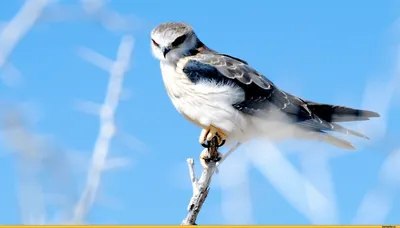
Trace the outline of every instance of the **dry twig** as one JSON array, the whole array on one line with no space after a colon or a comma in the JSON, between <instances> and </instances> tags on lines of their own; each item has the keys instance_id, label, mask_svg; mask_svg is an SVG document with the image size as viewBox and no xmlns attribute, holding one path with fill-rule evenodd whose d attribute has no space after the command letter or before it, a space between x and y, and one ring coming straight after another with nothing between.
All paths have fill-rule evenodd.
<instances>
[{"instance_id":1,"label":"dry twig","mask_svg":"<svg viewBox=\"0 0 400 228\"><path fill-rule=\"evenodd\" d=\"M211 142L209 148L205 148L202 153L209 153L209 158L206 162L207 166L203 168L203 170L200 178L197 180L194 169L194 160L191 158L187 159L188 168L193 190L193 194L187 207L188 213L184 220L182 221L181 225L196 225L197 217L208 195L213 174L217 171L217 167L242 144L237 143L233 148L229 150L223 158L218 162L217 159L219 155L218 148L218 141L216 137L214 137Z\"/></svg>"}]
</instances>

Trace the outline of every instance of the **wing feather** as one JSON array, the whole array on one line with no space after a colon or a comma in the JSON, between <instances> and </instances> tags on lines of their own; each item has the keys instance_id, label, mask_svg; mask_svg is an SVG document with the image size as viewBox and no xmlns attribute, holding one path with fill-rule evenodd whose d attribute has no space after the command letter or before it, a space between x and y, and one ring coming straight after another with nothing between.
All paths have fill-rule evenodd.
<instances>
[{"instance_id":1,"label":"wing feather","mask_svg":"<svg viewBox=\"0 0 400 228\"><path fill-rule=\"evenodd\" d=\"M248 65L245 61L231 56L213 52L207 52L188 57L189 59L183 68L184 73L193 81L204 80L213 80L219 83L227 83L238 86L244 90L245 96L244 100L238 103L232 104L234 108L246 114L254 116L265 116L273 112L280 111L284 113L290 120L302 127L314 131L336 131L348 134L353 134L361 137L365 137L364 135L347 129L337 124L331 123L320 118L316 115L307 107L307 103L302 99L281 90L277 87L267 78Z\"/></svg>"}]
</instances>

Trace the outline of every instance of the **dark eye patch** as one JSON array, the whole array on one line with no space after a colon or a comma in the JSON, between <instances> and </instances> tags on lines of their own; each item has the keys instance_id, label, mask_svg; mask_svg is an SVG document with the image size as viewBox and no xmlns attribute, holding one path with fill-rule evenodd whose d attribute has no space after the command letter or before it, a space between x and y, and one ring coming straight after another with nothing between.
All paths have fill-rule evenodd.
<instances>
[{"instance_id":1,"label":"dark eye patch","mask_svg":"<svg viewBox=\"0 0 400 228\"><path fill-rule=\"evenodd\" d=\"M172 46L177 46L183 43L185 40L187 36L185 35L183 35L177 38L172 42Z\"/></svg>"},{"instance_id":2,"label":"dark eye patch","mask_svg":"<svg viewBox=\"0 0 400 228\"><path fill-rule=\"evenodd\" d=\"M152 39L151 39L153 44L158 47L159 47L159 44Z\"/></svg>"}]
</instances>

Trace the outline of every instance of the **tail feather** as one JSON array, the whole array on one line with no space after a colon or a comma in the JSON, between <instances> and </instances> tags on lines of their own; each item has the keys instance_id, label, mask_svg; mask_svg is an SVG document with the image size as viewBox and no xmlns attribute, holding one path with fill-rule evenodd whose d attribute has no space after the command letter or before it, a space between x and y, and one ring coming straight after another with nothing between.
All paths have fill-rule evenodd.
<instances>
[{"instance_id":1,"label":"tail feather","mask_svg":"<svg viewBox=\"0 0 400 228\"><path fill-rule=\"evenodd\" d=\"M311 112L309 116L303 114L301 115L293 110L286 109L285 112L300 128L306 130L296 137L323 141L340 148L353 150L357 148L352 143L343 139L341 139L329 134L328 132L337 132L357 136L366 139L370 139L363 134L353 130L348 129L337 123L340 122L346 122L366 120L375 117L381 117L378 113L371 111L358 109L354 109L349 107L325 104L308 101L292 96L293 104L295 108L304 108L300 110L308 109Z\"/></svg>"},{"instance_id":2,"label":"tail feather","mask_svg":"<svg viewBox=\"0 0 400 228\"><path fill-rule=\"evenodd\" d=\"M345 134L349 134L366 139L370 139L365 135L363 134L353 130L348 129L338 124L333 122L329 122L315 115L314 118L309 120L298 122L298 124L304 128L307 128L314 131L316 131L314 130L326 132L324 131L330 131L337 132Z\"/></svg>"},{"instance_id":3,"label":"tail feather","mask_svg":"<svg viewBox=\"0 0 400 228\"><path fill-rule=\"evenodd\" d=\"M366 135L346 128L335 122L346 122L355 121L368 120L371 118L381 116L377 113L372 111L356 109L351 108L343 106L324 104L308 101L303 101L307 104L307 108L317 117L328 124L324 124L324 127L320 127L320 130L325 131L334 131L346 134L350 134L356 136L367 139L370 139ZM332 136L337 142L337 138ZM333 140L331 137L329 140Z\"/></svg>"},{"instance_id":4,"label":"tail feather","mask_svg":"<svg viewBox=\"0 0 400 228\"><path fill-rule=\"evenodd\" d=\"M321 140L330 144L337 147L344 149L355 150L356 148L353 144L347 141L336 137L331 135L324 132L321 132Z\"/></svg>"},{"instance_id":5,"label":"tail feather","mask_svg":"<svg viewBox=\"0 0 400 228\"><path fill-rule=\"evenodd\" d=\"M366 139L368 139L370 138L365 135L356 131L348 129L340 125L335 123L331 123L331 124L333 127L333 129L331 130L346 134L350 134L356 136Z\"/></svg>"},{"instance_id":6,"label":"tail feather","mask_svg":"<svg viewBox=\"0 0 400 228\"><path fill-rule=\"evenodd\" d=\"M308 107L315 115L324 120L328 122L344 122L357 121L368 120L374 117L381 117L378 113L372 111L357 109L349 108L349 107L324 104L313 102L305 101Z\"/></svg>"},{"instance_id":7,"label":"tail feather","mask_svg":"<svg viewBox=\"0 0 400 228\"><path fill-rule=\"evenodd\" d=\"M354 150L356 149L354 145L350 142L340 138L338 138L326 132L319 130L321 131L315 130L317 131L303 133L304 132L297 136L298 138L302 139L315 140L322 141L324 142L340 148L350 150Z\"/></svg>"}]
</instances>

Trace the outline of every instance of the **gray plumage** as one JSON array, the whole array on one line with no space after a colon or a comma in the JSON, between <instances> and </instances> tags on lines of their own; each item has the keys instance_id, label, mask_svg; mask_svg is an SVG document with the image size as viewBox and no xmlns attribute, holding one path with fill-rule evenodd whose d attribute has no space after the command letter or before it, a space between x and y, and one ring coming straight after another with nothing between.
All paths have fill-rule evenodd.
<instances>
[{"instance_id":1,"label":"gray plumage","mask_svg":"<svg viewBox=\"0 0 400 228\"><path fill-rule=\"evenodd\" d=\"M152 34L164 34L166 38L167 37L170 37L175 38L185 34L193 33L193 30L190 25L181 22L175 23L177 22L169 22L162 24L153 29Z\"/></svg>"},{"instance_id":2,"label":"gray plumage","mask_svg":"<svg viewBox=\"0 0 400 228\"><path fill-rule=\"evenodd\" d=\"M246 123L232 123L236 126L216 126L229 133L239 130L244 131L251 129L256 131L260 136L264 134L262 129L254 123L263 119L268 119L273 122L281 119L270 119L277 113L283 114L288 123L307 132L314 132L324 137L321 139L332 144L346 148L352 148L351 144L346 141L325 134L328 130L368 138L362 134L345 128L335 122L367 120L372 117L380 117L375 112L313 102L305 100L279 89L276 85L263 75L254 69L245 61L229 55L219 53L209 48L198 39L191 26L184 23L169 23L158 25L152 32L152 43L153 53L160 61L164 79L167 88L176 83L171 80L166 80L167 74L183 74L183 76L173 76L177 78L186 77L193 87L192 92L204 85L209 86L209 98L216 100L215 94L218 88L231 88L230 94L239 98L230 100L225 98L220 102L232 102L228 104L236 111L232 111L232 117L238 118L237 121ZM208 123L218 125L217 119L202 122L206 124L199 124L200 114L191 116L195 107L189 107L193 102L189 99L198 99L199 94L183 94L188 98L177 106L177 101L173 101L178 110L191 121L202 127ZM207 111L217 113L221 111L217 106ZM239 118L235 116L237 112L242 116ZM157 50L163 50L162 55ZM255 119L249 121L245 118ZM242 126L246 124L252 127ZM166 55L164 50L168 50ZM224 122L221 118L219 122Z\"/></svg>"}]
</instances>

